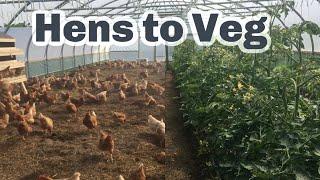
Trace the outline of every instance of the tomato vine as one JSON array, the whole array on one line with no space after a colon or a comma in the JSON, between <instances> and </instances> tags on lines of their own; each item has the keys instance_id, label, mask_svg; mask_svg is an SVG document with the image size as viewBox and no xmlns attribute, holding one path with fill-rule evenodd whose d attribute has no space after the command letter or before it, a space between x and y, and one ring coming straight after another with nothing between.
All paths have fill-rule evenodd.
<instances>
[{"instance_id":1,"label":"tomato vine","mask_svg":"<svg viewBox=\"0 0 320 180\"><path fill-rule=\"evenodd\" d=\"M198 154L203 162L203 173L210 178L217 175L224 179L245 178L260 178L265 179L282 178L289 179L305 177L316 179L320 179L320 81L319 58L315 55L305 54L302 50L304 46L302 37L303 33L319 36L320 32L319 26L312 22L307 21L287 28L283 28L279 26L272 26L272 46L270 50L262 54L245 54L235 47L226 47L219 44L204 48L197 46L193 41L189 40L175 48L172 65L181 98L181 109L184 115L186 125L191 127L198 141ZM289 11L286 5L281 9L276 10L277 14Z\"/></svg>"}]
</instances>

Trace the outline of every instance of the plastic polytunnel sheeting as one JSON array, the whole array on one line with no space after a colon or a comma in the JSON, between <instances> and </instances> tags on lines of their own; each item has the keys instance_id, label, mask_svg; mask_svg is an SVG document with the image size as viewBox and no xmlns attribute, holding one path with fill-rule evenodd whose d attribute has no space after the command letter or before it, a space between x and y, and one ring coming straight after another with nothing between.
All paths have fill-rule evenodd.
<instances>
[{"instance_id":1,"label":"plastic polytunnel sheeting","mask_svg":"<svg viewBox=\"0 0 320 180\"><path fill-rule=\"evenodd\" d=\"M268 12L282 6L287 6L290 10L287 16L283 12L281 17L275 21L278 25L290 27L293 24L295 24L310 20L320 25L319 15L320 3L318 0L242 0L203 0L199 1L189 0L173 0L171 1L165 0L98 0L34 0L24 1L26 0L0 0L0 25L5 27L0 30L14 36L17 40L17 46L25 50L31 32L29 28L31 23L31 14L36 10L63 10L68 17L73 16L79 16L86 17L95 15L102 16L107 16L111 18L118 16L129 16L137 20L145 12L149 10L157 11L161 17L172 16L182 17L185 21L186 13L192 8L203 10L217 9L227 15L244 17L264 12ZM30 45L30 52L25 54L31 56L22 58L30 60L43 59L43 52L42 48L36 47ZM137 48L131 50L134 46L127 48L121 48L111 47L116 52L121 51L133 53L130 57L140 56L134 52ZM305 50L312 51L312 46L310 36L304 35ZM320 51L319 38L313 37L315 51ZM92 59L95 62L101 60L103 56L95 54ZM148 52L139 54L146 54L147 58L151 54L152 48L144 48ZM26 26L25 30L15 28L15 26ZM57 52L55 57L50 55L49 58L56 58L61 56ZM94 52L101 52L102 46L92 49L101 49ZM63 50L66 57L71 52ZM77 47L76 53L81 52L81 48ZM26 33L15 33L18 31L26 31ZM143 44L141 43L140 51L143 50ZM72 52L74 48L66 48ZM291 7L293 1L295 4ZM80 63L81 60L76 60ZM161 48L160 46L156 52Z\"/></svg>"},{"instance_id":2,"label":"plastic polytunnel sheeting","mask_svg":"<svg viewBox=\"0 0 320 180\"><path fill-rule=\"evenodd\" d=\"M13 27L8 30L7 34L8 34L16 39L16 46L24 51L23 55L17 57L17 60L22 61L28 61L27 68L28 66L28 74L31 78L33 76L44 75L48 73L59 72L57 71L65 70L80 66L78 65L90 64L94 62L103 61L109 59L108 53L109 49L109 46L104 46L100 45L95 47L87 46L72 47L67 45L59 46L36 46L32 43L31 36L31 27ZM103 55L98 55L99 52Z\"/></svg>"},{"instance_id":3,"label":"plastic polytunnel sheeting","mask_svg":"<svg viewBox=\"0 0 320 180\"><path fill-rule=\"evenodd\" d=\"M273 0L214 0L203 0L199 1L189 0L174 0L170 1L166 0L110 0L107 1L103 0L72 0L68 1L56 0L32 0L28 1L20 0L1 0L0 3L1 8L0 11L0 15L2 19L2 24L8 24L13 25L18 23L16 22L22 22L27 25L30 24L31 13L36 10L57 10L59 9L65 12L67 16L81 16L85 17L93 15L106 16L111 17L128 15L134 18L139 18L145 11L152 10L157 11L160 16L179 16L184 18L186 13L192 8L197 8L203 10L216 9L221 11L226 14L231 14L242 17L256 13L262 12L266 12L267 8L271 8L284 3L287 1Z\"/></svg>"},{"instance_id":4,"label":"plastic polytunnel sheeting","mask_svg":"<svg viewBox=\"0 0 320 180\"><path fill-rule=\"evenodd\" d=\"M184 18L186 13L192 8L195 8L203 10L207 10L214 9L222 11L224 14L229 15L229 14L243 17L262 12L268 12L268 10L273 9L284 4L289 5L293 1L287 0L203 0L199 1L189 0L174 0L170 1L166 0L110 0L107 1L103 0L72 0L68 1L58 0L31 0L27 1L23 0L0 0L0 12L1 20L0 24L5 24L16 25L23 22L26 26L30 24L31 17L31 13L36 10L57 10L59 9L65 12L67 16L81 16L86 17L92 15L107 16L109 17L122 16L126 15L135 18L139 18L145 11L152 10L157 11L160 16L179 16ZM319 1L315 0L294 0L295 4L295 9L299 10L299 7L304 12L303 15L310 10L305 7L301 8L301 2L314 7L319 6ZM295 21L296 17L291 20Z\"/></svg>"}]
</instances>

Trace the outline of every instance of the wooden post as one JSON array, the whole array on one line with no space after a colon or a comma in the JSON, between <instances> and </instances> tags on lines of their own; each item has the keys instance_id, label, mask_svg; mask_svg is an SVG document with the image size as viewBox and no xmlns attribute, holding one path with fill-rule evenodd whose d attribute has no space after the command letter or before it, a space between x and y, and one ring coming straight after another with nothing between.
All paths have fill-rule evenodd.
<instances>
[{"instance_id":1,"label":"wooden post","mask_svg":"<svg viewBox=\"0 0 320 180\"><path fill-rule=\"evenodd\" d=\"M140 53L141 47L141 43L140 40L141 42L140 36L140 32L138 32L138 59L140 59Z\"/></svg>"},{"instance_id":2,"label":"wooden post","mask_svg":"<svg viewBox=\"0 0 320 180\"><path fill-rule=\"evenodd\" d=\"M73 48L73 67L75 68L76 67L76 63L75 50L75 45Z\"/></svg>"},{"instance_id":3,"label":"wooden post","mask_svg":"<svg viewBox=\"0 0 320 180\"><path fill-rule=\"evenodd\" d=\"M47 45L45 51L45 58L46 56L45 61L45 67L46 75L50 74L49 73L49 68L48 55L48 51L49 45Z\"/></svg>"},{"instance_id":4,"label":"wooden post","mask_svg":"<svg viewBox=\"0 0 320 180\"><path fill-rule=\"evenodd\" d=\"M83 66L87 65L86 64L86 58L85 49L86 45L83 45Z\"/></svg>"},{"instance_id":5,"label":"wooden post","mask_svg":"<svg viewBox=\"0 0 320 180\"><path fill-rule=\"evenodd\" d=\"M153 59L154 57L154 62L156 62L156 59L157 49L155 44L154 49L154 53L153 57L154 55Z\"/></svg>"},{"instance_id":6,"label":"wooden post","mask_svg":"<svg viewBox=\"0 0 320 180\"><path fill-rule=\"evenodd\" d=\"M98 56L99 60L98 58L98 64L101 65L101 45L99 45L98 48Z\"/></svg>"},{"instance_id":7,"label":"wooden post","mask_svg":"<svg viewBox=\"0 0 320 180\"><path fill-rule=\"evenodd\" d=\"M64 53L63 55L64 48L64 44L62 44L60 52L61 62L61 68L64 73L65 68L64 70L64 68L65 64L64 66Z\"/></svg>"},{"instance_id":8,"label":"wooden post","mask_svg":"<svg viewBox=\"0 0 320 180\"><path fill-rule=\"evenodd\" d=\"M168 47L169 46L165 45L165 58L166 66L166 70L168 70L169 66L169 58Z\"/></svg>"}]
</instances>

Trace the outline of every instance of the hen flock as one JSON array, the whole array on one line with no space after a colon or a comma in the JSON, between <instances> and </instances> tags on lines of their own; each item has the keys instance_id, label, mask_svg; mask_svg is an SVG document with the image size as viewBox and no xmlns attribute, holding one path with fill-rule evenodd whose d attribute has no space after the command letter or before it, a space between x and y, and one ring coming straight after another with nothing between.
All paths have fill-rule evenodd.
<instances>
[{"instance_id":1,"label":"hen flock","mask_svg":"<svg viewBox=\"0 0 320 180\"><path fill-rule=\"evenodd\" d=\"M38 111L37 106L42 105L52 106L58 102L62 102L65 111L76 116L79 110L85 104L92 104L97 105L107 103L108 97L111 93L116 93L119 97L118 101L125 101L127 97L134 96L144 96L143 101L134 102L135 105L148 107L155 106L164 113L165 109L165 105L159 104L155 98L149 94L155 94L161 97L166 89L162 85L148 81L149 73L159 73L162 66L160 62L134 61L127 62L120 60L115 61L109 61L104 64L108 69L117 68L124 69L134 69L136 68L145 69L138 74L139 80L135 82L131 82L127 77L125 73L121 74L113 74L104 79L100 79L101 69L91 70L86 67L79 67L77 70L61 76L36 77L29 79L26 83L12 84L0 80L0 130L12 125L17 128L17 135L18 133L23 141L30 136L34 126L38 126L43 130L43 134L51 135L54 130L55 120ZM89 110L84 117L80 117L84 126L91 130L96 130L100 137L97 147L104 153L106 152L109 156L110 161L113 162L113 154L116 144L112 134L104 131L99 127L99 120L96 113L92 110ZM148 126L155 134L160 145L164 147L165 143L165 124L162 118L160 121L151 114L146 117ZM146 179L145 168L142 163L138 168L132 171L127 179L138 180L142 180ZM127 119L125 113L121 112L112 112L113 116L121 123L126 123ZM76 180L80 179L80 173L76 172L72 177L65 179ZM163 152L156 157L160 161L164 162L165 153ZM51 180L49 176L42 175L37 179L42 180ZM52 91L61 89L65 89L65 91L58 93ZM89 70L89 77L85 77L84 71ZM117 179L125 179L121 174ZM77 92L77 97L73 96L73 92Z\"/></svg>"}]
</instances>

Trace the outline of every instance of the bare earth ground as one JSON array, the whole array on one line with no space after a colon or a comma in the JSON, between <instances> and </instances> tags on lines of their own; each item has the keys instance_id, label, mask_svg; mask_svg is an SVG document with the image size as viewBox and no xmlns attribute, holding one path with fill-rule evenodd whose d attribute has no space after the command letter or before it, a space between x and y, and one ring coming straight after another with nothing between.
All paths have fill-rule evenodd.
<instances>
[{"instance_id":1,"label":"bare earth ground","mask_svg":"<svg viewBox=\"0 0 320 180\"><path fill-rule=\"evenodd\" d=\"M166 112L166 152L169 156L176 153L177 154L176 158L167 158L166 163L166 167L165 172L166 174L165 179L175 180L176 179L182 180L193 179L200 180L199 169L196 164L196 161L192 144L193 139L189 136L189 132L184 128L183 122L182 115L179 111L179 103L176 97L178 97L178 93L175 87L172 74L168 73L166 76L166 90L165 99L167 111Z\"/></svg>"},{"instance_id":2,"label":"bare earth ground","mask_svg":"<svg viewBox=\"0 0 320 180\"><path fill-rule=\"evenodd\" d=\"M172 81L172 76L168 74L165 82L165 74L164 69L158 74L151 74L147 81L156 82L166 86L166 92L164 96L154 96L160 104L165 104L168 112L164 114L156 107L151 107L139 106L131 103L143 98L142 94L136 97L129 97L123 102L119 102L117 93L110 94L107 103L101 105L91 104L86 104L80 108L77 117L67 113L64 107L64 102L61 101L57 104L50 107L46 105L37 106L37 110L50 117L54 120L54 130L52 135L47 135L41 130L37 124L32 126L35 131L27 137L25 141L22 140L15 127L10 125L7 129L0 131L0 180L22 179L29 180L34 180L41 174L47 174L56 178L69 177L75 172L81 172L81 179L87 180L102 179L116 179L121 173L125 178L129 176L130 170L136 169L140 163L144 164L146 168L147 179L196 179L196 168L191 151L189 137L184 134L183 126L178 109L177 103L173 98L176 94ZM115 144L114 163L109 162L97 148L98 140L98 136L96 131L91 131L82 125L82 120L85 114L88 110L94 110L98 117L100 127L103 131L111 132L115 140ZM161 148L155 139L154 133L147 125L147 116L150 114L159 119L165 117L166 127L166 148ZM139 79L138 75L143 69L139 68L126 70L118 69L108 69L103 65L89 67L84 74L88 75L90 71L100 68L103 75L99 78L104 79L109 75L116 73L125 73L132 83ZM120 124L112 116L112 111L117 111L126 113L128 121L124 124ZM161 164L156 161L154 156L162 151L166 151L167 159L166 164ZM57 92L62 90L53 90Z\"/></svg>"}]
</instances>

